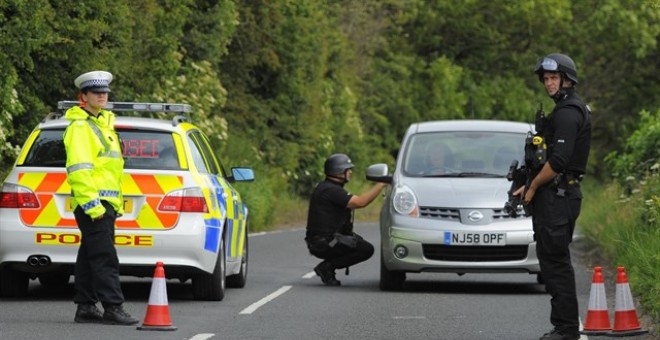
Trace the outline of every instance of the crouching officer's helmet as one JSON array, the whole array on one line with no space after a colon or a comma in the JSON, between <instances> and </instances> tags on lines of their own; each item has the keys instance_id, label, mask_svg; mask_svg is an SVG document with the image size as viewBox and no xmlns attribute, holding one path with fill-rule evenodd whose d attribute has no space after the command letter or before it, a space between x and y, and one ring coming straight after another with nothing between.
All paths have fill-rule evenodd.
<instances>
[{"instance_id":1,"label":"crouching officer's helmet","mask_svg":"<svg viewBox=\"0 0 660 340\"><path fill-rule=\"evenodd\" d=\"M331 176L342 175L345 171L354 167L354 165L349 157L346 154L338 153L337 154L333 154L327 158L324 164L324 172L326 176Z\"/></svg>"},{"instance_id":2,"label":"crouching officer's helmet","mask_svg":"<svg viewBox=\"0 0 660 340\"><path fill-rule=\"evenodd\" d=\"M538 61L534 72L538 75L540 81L543 82L543 72L558 72L562 75L562 79L567 78L571 80L574 84L578 84L577 70L574 61L566 55L558 53L552 53L542 58Z\"/></svg>"}]
</instances>

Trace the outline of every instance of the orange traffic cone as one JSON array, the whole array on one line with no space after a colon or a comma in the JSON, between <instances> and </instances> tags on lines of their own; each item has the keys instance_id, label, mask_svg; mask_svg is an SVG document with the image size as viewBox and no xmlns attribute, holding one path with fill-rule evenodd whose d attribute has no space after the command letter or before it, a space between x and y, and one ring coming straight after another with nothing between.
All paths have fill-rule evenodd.
<instances>
[{"instance_id":1,"label":"orange traffic cone","mask_svg":"<svg viewBox=\"0 0 660 340\"><path fill-rule=\"evenodd\" d=\"M594 268L594 271L589 300L588 310L584 327L582 333L589 335L600 335L605 334L612 329L610 325L603 275L602 274L602 268L598 266Z\"/></svg>"},{"instance_id":2,"label":"orange traffic cone","mask_svg":"<svg viewBox=\"0 0 660 340\"><path fill-rule=\"evenodd\" d=\"M165 274L163 266L163 262L157 262L152 283L148 305L144 321L142 325L137 327L138 330L149 330L172 331L177 329L171 322L167 298Z\"/></svg>"},{"instance_id":3,"label":"orange traffic cone","mask_svg":"<svg viewBox=\"0 0 660 340\"><path fill-rule=\"evenodd\" d=\"M614 324L612 331L609 335L614 336L629 336L643 334L648 331L641 329L632 297L627 276L624 267L621 266L617 268L618 271L616 283L615 315Z\"/></svg>"}]
</instances>

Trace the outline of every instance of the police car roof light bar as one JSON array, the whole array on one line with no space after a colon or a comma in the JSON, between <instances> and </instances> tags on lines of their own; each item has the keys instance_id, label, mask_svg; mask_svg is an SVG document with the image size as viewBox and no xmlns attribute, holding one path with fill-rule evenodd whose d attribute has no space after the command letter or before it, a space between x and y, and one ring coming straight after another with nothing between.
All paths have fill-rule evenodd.
<instances>
[{"instance_id":1,"label":"police car roof light bar","mask_svg":"<svg viewBox=\"0 0 660 340\"><path fill-rule=\"evenodd\" d=\"M165 112L186 113L190 113L192 110L190 104L172 103L153 103L131 102L108 102L104 109L120 112L134 111L137 112ZM80 104L78 101L58 101L58 110L64 110Z\"/></svg>"}]
</instances>

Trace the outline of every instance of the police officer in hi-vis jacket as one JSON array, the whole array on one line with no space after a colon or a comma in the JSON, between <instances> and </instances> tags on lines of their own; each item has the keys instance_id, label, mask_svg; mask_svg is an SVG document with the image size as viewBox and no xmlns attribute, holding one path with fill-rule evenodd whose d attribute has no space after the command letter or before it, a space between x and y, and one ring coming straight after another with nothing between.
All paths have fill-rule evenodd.
<instances>
[{"instance_id":1,"label":"police officer in hi-vis jacket","mask_svg":"<svg viewBox=\"0 0 660 340\"><path fill-rule=\"evenodd\" d=\"M120 285L118 256L114 245L115 219L123 214L122 178L124 162L119 138L114 129L114 113L103 108L108 102L109 85L113 78L111 73L103 71L93 71L81 75L73 81L79 89L80 105L67 110L65 116L70 122L64 133L64 141L67 157L66 163L67 179L72 191L75 219L82 235L75 266L75 292L74 301L77 305L74 321L81 323L101 323L125 325L133 325L140 322L123 310L124 297ZM102 314L96 304L100 301L104 309Z\"/></svg>"}]
</instances>

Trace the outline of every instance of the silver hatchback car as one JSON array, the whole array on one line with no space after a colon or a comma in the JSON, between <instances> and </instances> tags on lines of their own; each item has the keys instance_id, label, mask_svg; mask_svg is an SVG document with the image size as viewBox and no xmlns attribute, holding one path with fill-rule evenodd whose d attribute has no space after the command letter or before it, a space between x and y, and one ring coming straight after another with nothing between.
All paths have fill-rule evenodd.
<instances>
[{"instance_id":1,"label":"silver hatchback car","mask_svg":"<svg viewBox=\"0 0 660 340\"><path fill-rule=\"evenodd\" d=\"M367 170L368 179L392 184L386 195L380 216L381 242L381 263L380 286L381 290L398 290L403 288L407 273L433 272L474 273L506 273L525 272L539 275L540 269L536 255L531 218L523 216L522 207L518 207L518 217L511 217L504 208L511 184L506 177L513 159L521 163L524 156L524 141L533 125L518 122L483 120L457 120L413 123L408 129L403 139L393 174L389 176L386 164L374 164ZM543 280L537 275L537 280L540 284Z\"/></svg>"}]
</instances>

